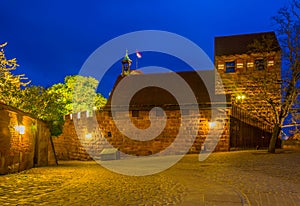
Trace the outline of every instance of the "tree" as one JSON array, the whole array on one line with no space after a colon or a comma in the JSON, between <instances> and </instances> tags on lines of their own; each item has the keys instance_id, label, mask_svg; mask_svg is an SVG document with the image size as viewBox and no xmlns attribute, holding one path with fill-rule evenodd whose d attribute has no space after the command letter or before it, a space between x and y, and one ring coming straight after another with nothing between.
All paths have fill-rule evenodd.
<instances>
[{"instance_id":1,"label":"tree","mask_svg":"<svg viewBox=\"0 0 300 206\"><path fill-rule=\"evenodd\" d=\"M274 22L276 23L277 29L277 35L279 39L281 45L282 55L282 65L285 70L281 87L282 91L282 99L280 106L278 107L271 98L268 101L272 107L274 115L275 121L274 128L271 139L269 145L268 151L271 153L275 153L275 146L280 134L285 119L289 114L294 106L299 95L300 73L300 0L293 0L288 6L281 8L278 12L277 16L273 17Z\"/></svg>"},{"instance_id":2,"label":"tree","mask_svg":"<svg viewBox=\"0 0 300 206\"><path fill-rule=\"evenodd\" d=\"M282 54L283 66L285 66L287 71L285 76L283 77L282 88L282 103L280 109L276 111L276 123L274 126L274 130L270 142L268 151L274 154L275 150L275 145L281 131L283 123L285 119L288 115L295 103L299 95L300 73L300 0L293 0L289 6L281 8L278 12L278 15L273 18L278 27L277 31L281 45L282 50Z\"/></svg>"},{"instance_id":3,"label":"tree","mask_svg":"<svg viewBox=\"0 0 300 206\"><path fill-rule=\"evenodd\" d=\"M98 84L97 80L91 77L86 77L75 75L77 76L67 76L64 83L59 83L52 86L46 89L40 86L33 86L27 87L22 91L22 95L23 101L19 108L34 115L34 116L47 122L48 122L49 127L52 135L57 136L62 132L62 128L64 123L64 116L71 113L76 112L90 110L94 109L95 105L97 109L98 109L106 104L106 99L100 94L95 92L95 89ZM80 90L75 92L75 84Z\"/></svg>"},{"instance_id":4,"label":"tree","mask_svg":"<svg viewBox=\"0 0 300 206\"><path fill-rule=\"evenodd\" d=\"M290 121L286 122L289 124L287 125L290 130L289 133L292 134L293 138L295 138L296 137L299 141L300 139L300 132L299 134L300 128L300 103L299 94L295 104L293 106L290 112L290 118L287 119ZM300 93L300 89L299 92L297 93Z\"/></svg>"},{"instance_id":5,"label":"tree","mask_svg":"<svg viewBox=\"0 0 300 206\"><path fill-rule=\"evenodd\" d=\"M64 120L63 118L66 112L65 105L60 102L61 97L55 93L50 93L47 89L43 88L45 87L32 85L22 90L22 103L19 104L19 109L20 109L31 114L35 117L39 119L44 120L48 125L52 135L57 135L61 133Z\"/></svg>"},{"instance_id":6,"label":"tree","mask_svg":"<svg viewBox=\"0 0 300 206\"><path fill-rule=\"evenodd\" d=\"M270 128L273 127L273 132L269 144L269 148L271 143L275 152L276 143L280 133L282 124L279 116L280 114L282 102L281 89L281 58L282 52L275 34L268 33L268 35L263 35L262 38L256 39L249 45L249 51L250 55L257 59L256 71L257 75L249 76L247 81L250 82L248 90L253 92L253 97L261 101L254 101L249 106L249 111L256 114L260 121L269 126ZM278 125L281 125L279 131L278 129ZM262 69L259 69L260 65ZM277 138L273 137L277 136Z\"/></svg>"},{"instance_id":7,"label":"tree","mask_svg":"<svg viewBox=\"0 0 300 206\"><path fill-rule=\"evenodd\" d=\"M78 75L69 76L65 77L64 84L61 83L53 85L49 90L50 93L57 93L62 97L58 100L63 104L65 104L66 110L66 114L74 113L82 111L90 110L99 109L105 105L107 100L100 93L96 93L96 89L99 81L92 77L86 77Z\"/></svg>"},{"instance_id":8,"label":"tree","mask_svg":"<svg viewBox=\"0 0 300 206\"><path fill-rule=\"evenodd\" d=\"M281 65L273 65L277 68L283 68L282 77L275 72L261 71L261 75L259 78L253 77L249 77L249 81L255 82L256 92L255 96L263 100L262 104L252 106L251 110L256 112L260 118L264 120L268 124L273 126L273 130L268 149L269 153L275 153L276 143L280 136L285 119L289 116L295 116L293 113L298 106L297 99L299 97L300 85L300 4L300 0L294 0L286 7L284 7L279 10L277 16L273 17L276 26L277 36L280 44L281 58L280 56L281 61L271 61ZM268 64L272 55L276 57L277 45L273 38L265 37L262 39L256 40L251 44L249 45L251 54L259 54L265 64ZM263 113L262 110L267 110L271 113ZM287 118L294 121L295 121L295 118ZM267 69L267 65L263 66Z\"/></svg>"},{"instance_id":9,"label":"tree","mask_svg":"<svg viewBox=\"0 0 300 206\"><path fill-rule=\"evenodd\" d=\"M4 48L8 43L0 45L0 101L8 105L12 106L29 113L39 119L46 121L48 123L52 135L57 135L61 133L64 120L64 116L73 112L77 112L96 109L99 109L106 104L106 99L100 94L96 92L98 82L95 78L76 75L72 76L67 76L64 83L55 84L47 89L41 86L34 86L36 85L27 86L31 83L27 79L24 74L16 75L12 73L19 66L17 63L16 58L12 59L8 59L5 57Z\"/></svg>"},{"instance_id":10,"label":"tree","mask_svg":"<svg viewBox=\"0 0 300 206\"><path fill-rule=\"evenodd\" d=\"M3 43L5 44L0 45L0 101L8 105L13 106L19 108L19 105L21 101L21 87L24 87L30 83L27 79L24 74L22 74L16 75L12 73L18 66L16 58L11 59L7 59L5 55L4 47L8 44L7 43Z\"/></svg>"}]
</instances>

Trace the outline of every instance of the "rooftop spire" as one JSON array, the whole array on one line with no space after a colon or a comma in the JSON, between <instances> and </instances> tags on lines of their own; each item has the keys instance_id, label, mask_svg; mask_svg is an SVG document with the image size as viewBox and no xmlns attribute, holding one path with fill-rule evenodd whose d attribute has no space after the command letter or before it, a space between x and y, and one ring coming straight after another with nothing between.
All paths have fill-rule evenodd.
<instances>
[{"instance_id":1,"label":"rooftop spire","mask_svg":"<svg viewBox=\"0 0 300 206\"><path fill-rule=\"evenodd\" d=\"M122 61L122 76L129 75L130 73L130 68L132 61L129 57L128 55L128 51L126 48L126 53Z\"/></svg>"},{"instance_id":2,"label":"rooftop spire","mask_svg":"<svg viewBox=\"0 0 300 206\"><path fill-rule=\"evenodd\" d=\"M128 54L128 50L126 48L126 53L123 59L123 61L128 61L132 62L133 61L129 58Z\"/></svg>"}]
</instances>

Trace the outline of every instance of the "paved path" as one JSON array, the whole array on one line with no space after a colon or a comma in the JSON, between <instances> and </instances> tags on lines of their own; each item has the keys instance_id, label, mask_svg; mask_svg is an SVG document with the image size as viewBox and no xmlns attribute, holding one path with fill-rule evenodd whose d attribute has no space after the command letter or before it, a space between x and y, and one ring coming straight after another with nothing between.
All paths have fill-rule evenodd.
<instances>
[{"instance_id":1,"label":"paved path","mask_svg":"<svg viewBox=\"0 0 300 206\"><path fill-rule=\"evenodd\" d=\"M278 154L268 154L263 151L243 151L239 152L214 153L206 161L198 162L198 155L187 155L173 167L158 174L140 177L127 176L114 173L93 162L82 162L76 161L60 162L60 166L36 168L17 174L12 174L0 176L0 205L128 205L210 205L233 206L237 205L278 206L300 205L300 153L292 152L286 152Z\"/></svg>"}]
</instances>

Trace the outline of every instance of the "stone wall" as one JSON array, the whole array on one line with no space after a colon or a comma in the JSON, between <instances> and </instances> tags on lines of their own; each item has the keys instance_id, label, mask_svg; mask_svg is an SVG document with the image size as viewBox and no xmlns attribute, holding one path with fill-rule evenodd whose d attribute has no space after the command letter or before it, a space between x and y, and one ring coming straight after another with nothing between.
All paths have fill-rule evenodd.
<instances>
[{"instance_id":1,"label":"stone wall","mask_svg":"<svg viewBox=\"0 0 300 206\"><path fill-rule=\"evenodd\" d=\"M0 103L0 174L4 174L16 172L28 169L34 166L44 166L48 165L49 155L53 158L53 152L52 155L50 151L49 142L50 132L45 123L32 117L28 114L8 106ZM26 129L23 131L21 130Z\"/></svg>"},{"instance_id":2,"label":"stone wall","mask_svg":"<svg viewBox=\"0 0 300 206\"><path fill-rule=\"evenodd\" d=\"M217 71L221 78L221 82L220 79L216 81L216 93L218 94L222 93L220 89L222 85L224 88L224 92L231 95L232 103L237 105L250 113L250 115L273 122L273 113L271 105L266 100L270 99L279 105L281 98L280 85L281 75L281 62L280 51L276 52L271 52L264 54L249 54L233 55L215 56L215 64ZM235 62L236 71L234 72L226 73L226 62L231 62L231 60ZM264 58L264 70L258 70L255 64L255 60Z\"/></svg>"},{"instance_id":3,"label":"stone wall","mask_svg":"<svg viewBox=\"0 0 300 206\"><path fill-rule=\"evenodd\" d=\"M92 158L85 152L87 151L94 158L98 158L101 151L105 148L116 147L121 153L121 157L128 155L143 156L159 154L165 149L169 147L168 154L176 154L185 153L185 147L190 144L188 153L199 153L201 149L210 150L210 146L213 142L213 140L205 142L205 147L203 144L208 135L210 118L211 114L211 109L200 109L200 114L192 110L185 111L185 115L189 115L187 119L187 126L180 131L183 138L176 142L174 142L182 125L182 120L180 110L164 110L167 116L167 120L165 128L156 138L146 141L138 141L126 136L116 128L110 111L97 111L89 114L87 118L87 112L81 112L78 119L78 114L74 114L66 116L63 132L60 136L54 138L55 149L58 159L66 159L87 160ZM222 135L214 151L229 151L229 122L230 108L219 108L224 110L225 116L218 116L214 121L214 131L220 131ZM149 114L149 110L140 110L138 111L130 111L129 114L132 124L136 127L144 130L150 126ZM125 117L129 111L119 111L115 114L121 122L123 117ZM196 137L194 143L190 138L192 131L195 131ZM219 123L224 123L225 127L218 127ZM155 115L152 120L155 121L155 118L161 118ZM214 134L209 134L211 140ZM124 125L126 123L124 118Z\"/></svg>"}]
</instances>

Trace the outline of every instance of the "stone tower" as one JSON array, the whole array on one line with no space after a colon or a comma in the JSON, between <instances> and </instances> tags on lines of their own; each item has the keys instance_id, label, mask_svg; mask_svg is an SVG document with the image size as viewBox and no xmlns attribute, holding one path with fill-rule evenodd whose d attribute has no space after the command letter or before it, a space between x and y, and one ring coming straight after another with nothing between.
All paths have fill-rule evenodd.
<instances>
[{"instance_id":1,"label":"stone tower","mask_svg":"<svg viewBox=\"0 0 300 206\"><path fill-rule=\"evenodd\" d=\"M224 92L227 94L231 95L232 103L242 109L253 115L268 121L272 119L272 108L268 101L272 101L279 105L281 100L280 84L281 80L281 52L280 47L274 32L266 32L262 33L218 37L215 37L215 67L220 76L222 81L216 81L216 93L221 93L219 89L223 84Z\"/></svg>"},{"instance_id":2,"label":"stone tower","mask_svg":"<svg viewBox=\"0 0 300 206\"><path fill-rule=\"evenodd\" d=\"M129 57L128 54L128 50L126 50L126 53L123 59L122 60L122 76L124 76L129 75L131 71L129 70L131 70L130 67L132 63L132 61Z\"/></svg>"}]
</instances>

